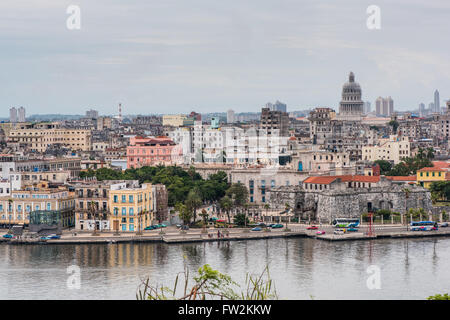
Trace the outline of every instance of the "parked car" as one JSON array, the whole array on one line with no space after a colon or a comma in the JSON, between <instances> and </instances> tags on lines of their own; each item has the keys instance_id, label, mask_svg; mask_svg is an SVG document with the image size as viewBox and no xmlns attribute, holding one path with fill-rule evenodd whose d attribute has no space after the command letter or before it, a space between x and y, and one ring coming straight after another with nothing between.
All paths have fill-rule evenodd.
<instances>
[{"instance_id":1,"label":"parked car","mask_svg":"<svg viewBox=\"0 0 450 320\"><path fill-rule=\"evenodd\" d=\"M48 238L51 239L58 239L62 238L58 235L54 234L52 234L48 235Z\"/></svg>"},{"instance_id":2,"label":"parked car","mask_svg":"<svg viewBox=\"0 0 450 320\"><path fill-rule=\"evenodd\" d=\"M320 230L316 232L317 235L321 235L325 234L325 231L324 230Z\"/></svg>"},{"instance_id":3,"label":"parked car","mask_svg":"<svg viewBox=\"0 0 450 320\"><path fill-rule=\"evenodd\" d=\"M189 230L189 226L187 225L182 225L181 228L181 230Z\"/></svg>"},{"instance_id":4,"label":"parked car","mask_svg":"<svg viewBox=\"0 0 450 320\"><path fill-rule=\"evenodd\" d=\"M317 226L313 225L311 226L309 226L305 229L310 230L316 230L319 228Z\"/></svg>"},{"instance_id":5,"label":"parked car","mask_svg":"<svg viewBox=\"0 0 450 320\"><path fill-rule=\"evenodd\" d=\"M260 223L256 226L263 227L267 227L267 225L266 224L261 222L262 223Z\"/></svg>"},{"instance_id":6,"label":"parked car","mask_svg":"<svg viewBox=\"0 0 450 320\"><path fill-rule=\"evenodd\" d=\"M446 222L442 223L441 222L440 227L447 227L450 225Z\"/></svg>"},{"instance_id":7,"label":"parked car","mask_svg":"<svg viewBox=\"0 0 450 320\"><path fill-rule=\"evenodd\" d=\"M276 224L272 225L272 228L283 228L283 225L281 224Z\"/></svg>"},{"instance_id":8,"label":"parked car","mask_svg":"<svg viewBox=\"0 0 450 320\"><path fill-rule=\"evenodd\" d=\"M148 226L143 229L145 230L152 230L155 228L152 226Z\"/></svg>"},{"instance_id":9,"label":"parked car","mask_svg":"<svg viewBox=\"0 0 450 320\"><path fill-rule=\"evenodd\" d=\"M334 234L341 235L345 234L346 230L345 232L345 229L335 229L334 232Z\"/></svg>"},{"instance_id":10,"label":"parked car","mask_svg":"<svg viewBox=\"0 0 450 320\"><path fill-rule=\"evenodd\" d=\"M262 231L262 228L258 227L254 227L256 228L252 228L251 231Z\"/></svg>"},{"instance_id":11,"label":"parked car","mask_svg":"<svg viewBox=\"0 0 450 320\"><path fill-rule=\"evenodd\" d=\"M350 227L352 228L349 228L345 229L349 232L356 232L359 230L356 228Z\"/></svg>"},{"instance_id":12,"label":"parked car","mask_svg":"<svg viewBox=\"0 0 450 320\"><path fill-rule=\"evenodd\" d=\"M3 238L8 238L9 239L13 238L13 235L9 234L5 234L4 236L3 234Z\"/></svg>"},{"instance_id":13,"label":"parked car","mask_svg":"<svg viewBox=\"0 0 450 320\"><path fill-rule=\"evenodd\" d=\"M164 224L160 224L161 229L162 228L166 228L168 226Z\"/></svg>"},{"instance_id":14,"label":"parked car","mask_svg":"<svg viewBox=\"0 0 450 320\"><path fill-rule=\"evenodd\" d=\"M182 225L181 224L177 224L176 226L177 228L181 228Z\"/></svg>"},{"instance_id":15,"label":"parked car","mask_svg":"<svg viewBox=\"0 0 450 320\"><path fill-rule=\"evenodd\" d=\"M43 241L50 240L50 237L46 236L41 236L40 239L41 240Z\"/></svg>"}]
</instances>

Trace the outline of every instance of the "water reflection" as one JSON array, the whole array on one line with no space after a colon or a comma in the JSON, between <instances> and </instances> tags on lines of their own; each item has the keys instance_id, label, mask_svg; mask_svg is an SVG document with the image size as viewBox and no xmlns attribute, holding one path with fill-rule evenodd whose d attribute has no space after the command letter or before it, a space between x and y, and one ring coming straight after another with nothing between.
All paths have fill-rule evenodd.
<instances>
[{"instance_id":1,"label":"water reflection","mask_svg":"<svg viewBox=\"0 0 450 320\"><path fill-rule=\"evenodd\" d=\"M150 243L97 245L0 245L0 284L2 288L0 299L134 299L137 287L142 279L148 276L154 284L171 285L177 273L182 272L185 266L189 268L191 277L205 263L231 276L235 280L242 283L247 273L258 274L268 266L281 299L310 299L310 295L317 299L388 299L393 298L422 299L431 294L450 291L450 276L448 272L450 265L449 239L401 240L388 239L372 241L330 242L301 238L248 241L229 241L194 244L171 245ZM82 273L82 289L70 291L66 286L67 275L66 268L74 264L80 266ZM366 269L371 263L381 267L382 290L369 290L366 285L367 276Z\"/></svg>"}]
</instances>

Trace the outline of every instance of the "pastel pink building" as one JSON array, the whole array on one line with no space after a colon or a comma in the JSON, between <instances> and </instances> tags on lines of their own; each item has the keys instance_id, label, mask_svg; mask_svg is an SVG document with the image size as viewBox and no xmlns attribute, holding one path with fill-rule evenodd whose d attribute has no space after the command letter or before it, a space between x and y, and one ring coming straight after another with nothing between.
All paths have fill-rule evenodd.
<instances>
[{"instance_id":1,"label":"pastel pink building","mask_svg":"<svg viewBox=\"0 0 450 320\"><path fill-rule=\"evenodd\" d=\"M178 163L182 156L182 149L178 146L169 138L165 136L155 137L146 137L136 136L131 138L130 139L130 144L127 148L127 168L138 168L144 166L167 165L173 165Z\"/></svg>"}]
</instances>

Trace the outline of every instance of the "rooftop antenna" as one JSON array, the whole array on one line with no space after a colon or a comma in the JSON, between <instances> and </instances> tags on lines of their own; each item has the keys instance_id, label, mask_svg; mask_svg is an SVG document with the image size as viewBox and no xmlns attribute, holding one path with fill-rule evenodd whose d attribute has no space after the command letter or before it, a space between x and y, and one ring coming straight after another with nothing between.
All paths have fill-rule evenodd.
<instances>
[{"instance_id":1,"label":"rooftop antenna","mask_svg":"<svg viewBox=\"0 0 450 320\"><path fill-rule=\"evenodd\" d=\"M122 105L120 102L118 107L119 117L119 121L122 122Z\"/></svg>"}]
</instances>

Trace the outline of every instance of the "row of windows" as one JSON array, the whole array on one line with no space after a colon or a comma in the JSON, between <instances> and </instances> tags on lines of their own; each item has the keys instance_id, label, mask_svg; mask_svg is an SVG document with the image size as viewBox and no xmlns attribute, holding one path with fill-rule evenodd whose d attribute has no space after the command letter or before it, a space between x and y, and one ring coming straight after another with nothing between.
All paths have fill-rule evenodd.
<instances>
[{"instance_id":1,"label":"row of windows","mask_svg":"<svg viewBox=\"0 0 450 320\"><path fill-rule=\"evenodd\" d=\"M422 177L424 176L424 172L420 172L420 176ZM441 172L436 172L439 174L436 176L441 177ZM429 173L431 172L426 172L426 176L429 177ZM434 177L435 176L435 172L432 172L432 176Z\"/></svg>"}]
</instances>

